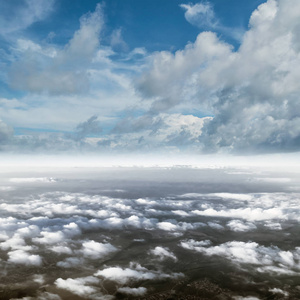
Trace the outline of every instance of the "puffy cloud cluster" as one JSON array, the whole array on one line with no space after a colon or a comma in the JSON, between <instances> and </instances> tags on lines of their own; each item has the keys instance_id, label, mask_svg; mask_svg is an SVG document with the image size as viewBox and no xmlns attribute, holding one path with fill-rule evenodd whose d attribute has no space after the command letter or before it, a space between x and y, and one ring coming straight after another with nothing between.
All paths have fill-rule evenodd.
<instances>
[{"instance_id":1,"label":"puffy cloud cluster","mask_svg":"<svg viewBox=\"0 0 300 300\"><path fill-rule=\"evenodd\" d=\"M86 284L96 284L100 281L96 278L91 276L90 277L71 279L73 278L61 279L63 278L58 278L55 282L55 283L58 288L67 290L71 292L80 296L87 296L96 292L98 290L97 289L91 286L87 286Z\"/></svg>"},{"instance_id":2,"label":"puffy cloud cluster","mask_svg":"<svg viewBox=\"0 0 300 300\"><path fill-rule=\"evenodd\" d=\"M158 246L154 248L156 249L151 250L150 253L158 257L159 261L160 259L161 261L169 258L175 261L175 262L177 261L177 257L175 256L173 252L172 252L167 248Z\"/></svg>"},{"instance_id":3,"label":"puffy cloud cluster","mask_svg":"<svg viewBox=\"0 0 300 300\"><path fill-rule=\"evenodd\" d=\"M72 181L74 174L67 180L60 176L54 181L43 175L26 177L25 173L17 177L15 173L1 182L6 187L9 182L11 189L4 190L0 205L0 261L1 271L8 279L18 269L31 272L30 283L23 283L35 289L42 286L50 287L46 291L64 299L64 293L72 293L80 297L91 299L113 299L113 295L132 297L140 297L153 292L153 286L162 281L169 282L187 279L186 268L191 264L203 269L203 256L206 263L217 259L239 271L246 270L256 279L260 276L285 276L298 274L300 267L300 249L293 241L297 233L297 226L299 219L299 193L249 193L245 194L221 193L195 193L175 194L172 186L167 192L158 190L153 197L138 198L137 193L132 196L131 181L119 190L107 189L107 173L103 173L105 180L101 181L96 172L84 179ZM284 285L271 284L265 287L277 294L276 288L286 292ZM144 194L144 186L139 175L135 192ZM47 299L51 296L42 293L35 298ZM87 192L75 193L79 181L81 190ZM114 179L111 186L118 185ZM276 213L269 213L275 208ZM210 171L205 170L205 176Z\"/></svg>"},{"instance_id":4,"label":"puffy cloud cluster","mask_svg":"<svg viewBox=\"0 0 300 300\"><path fill-rule=\"evenodd\" d=\"M150 280L161 279L168 279L184 277L185 276L181 273L164 274L159 271L151 271L137 263L131 263L129 268L111 267L101 270L95 273L95 277L96 276L102 277L110 280L115 281L121 284L126 284L132 281Z\"/></svg>"},{"instance_id":5,"label":"puffy cloud cluster","mask_svg":"<svg viewBox=\"0 0 300 300\"><path fill-rule=\"evenodd\" d=\"M81 93L89 89L89 83L87 71L87 67L95 55L99 44L99 36L103 23L102 9L99 3L94 12L83 16L80 20L80 27L75 33L65 48L60 50L52 47L45 48L31 41L20 39L18 41L18 47L20 51L20 59L12 64L10 74L10 82L12 87L17 89L34 92L47 92L51 94L66 94Z\"/></svg>"},{"instance_id":6,"label":"puffy cloud cluster","mask_svg":"<svg viewBox=\"0 0 300 300\"><path fill-rule=\"evenodd\" d=\"M211 246L211 242L207 240L203 241L187 240L180 243L183 248L199 252L209 256L221 256L231 261L231 262L240 264L254 266L257 272L263 273L267 272L281 275L286 274L298 274L300 267L300 256L299 247L297 247L292 251L284 251L274 246L268 247L262 246L255 242L247 242L233 241L215 246Z\"/></svg>"},{"instance_id":7,"label":"puffy cloud cluster","mask_svg":"<svg viewBox=\"0 0 300 300\"><path fill-rule=\"evenodd\" d=\"M299 94L299 67L300 61L299 50L299 13L300 9L298 0L269 0L258 7L251 16L249 24L249 30L243 36L240 47L236 51L228 44L219 39L215 33L209 32L203 32L199 34L195 42L188 44L184 50L178 50L175 54L165 51L154 54L152 68L143 74L136 85L144 96L156 99L153 104L153 109L158 111L170 109L176 105L194 101L202 111L210 111L214 116L213 120L205 123L202 134L199 139L203 145L203 151L216 151L220 150L238 152L270 152L293 151L298 150L300 137L299 126L299 103L297 95ZM199 4L194 6L184 5L186 16L193 23L197 12L206 15L206 23L213 18L208 7Z\"/></svg>"},{"instance_id":8,"label":"puffy cloud cluster","mask_svg":"<svg viewBox=\"0 0 300 300\"><path fill-rule=\"evenodd\" d=\"M182 4L179 6L185 10L185 17L187 21L193 25L197 26L201 28L206 27L213 28L217 26L218 22L214 13L211 3L207 2L202 2L204 3L198 3L193 5L191 4Z\"/></svg>"}]
</instances>

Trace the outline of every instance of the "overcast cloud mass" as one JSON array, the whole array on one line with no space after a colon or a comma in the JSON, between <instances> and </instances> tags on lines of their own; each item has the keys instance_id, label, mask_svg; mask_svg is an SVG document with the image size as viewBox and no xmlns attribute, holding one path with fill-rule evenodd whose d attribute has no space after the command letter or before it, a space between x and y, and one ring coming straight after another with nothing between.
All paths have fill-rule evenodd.
<instances>
[{"instance_id":1,"label":"overcast cloud mass","mask_svg":"<svg viewBox=\"0 0 300 300\"><path fill-rule=\"evenodd\" d=\"M121 4L115 1L105 3L90 1L87 5L80 2L31 0L25 1L14 0L1 3L2 24L0 34L1 59L0 86L0 142L2 151L18 153L40 153L77 152L114 153L135 152L260 154L265 153L298 152L300 136L299 100L300 3L296 0L249 1L246 5L234 0L222 5L216 1L194 2L175 1L162 4L148 0L142 5L131 5L129 0ZM168 16L164 20L159 12L160 7ZM149 11L146 17L144 8Z\"/></svg>"}]
</instances>

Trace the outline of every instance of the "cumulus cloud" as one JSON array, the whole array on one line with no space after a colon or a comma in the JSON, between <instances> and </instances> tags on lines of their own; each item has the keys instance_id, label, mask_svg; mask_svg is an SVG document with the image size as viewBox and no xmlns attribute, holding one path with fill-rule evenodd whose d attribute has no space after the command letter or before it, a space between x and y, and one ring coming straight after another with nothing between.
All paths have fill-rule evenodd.
<instances>
[{"instance_id":1,"label":"cumulus cloud","mask_svg":"<svg viewBox=\"0 0 300 300\"><path fill-rule=\"evenodd\" d=\"M203 3L189 4L182 4L179 6L185 10L185 17L187 21L193 25L194 25L201 28L215 28L218 24L219 23L216 17L212 6L211 3L207 2L201 2Z\"/></svg>"},{"instance_id":2,"label":"cumulus cloud","mask_svg":"<svg viewBox=\"0 0 300 300\"><path fill-rule=\"evenodd\" d=\"M8 254L9 258L8 261L16 264L31 265L36 266L40 266L42 263L42 258L38 255L34 255L27 252L23 250L12 250L14 251L9 251Z\"/></svg>"},{"instance_id":3,"label":"cumulus cloud","mask_svg":"<svg viewBox=\"0 0 300 300\"><path fill-rule=\"evenodd\" d=\"M128 295L137 296L142 296L146 294L147 293L147 289L143 287L134 288L126 287L122 287L118 289L118 292L123 293Z\"/></svg>"},{"instance_id":4,"label":"cumulus cloud","mask_svg":"<svg viewBox=\"0 0 300 300\"><path fill-rule=\"evenodd\" d=\"M203 145L203 151L208 152L220 151L239 152L274 152L297 151L299 147L300 134L299 127L299 102L296 96L299 92L299 81L300 75L298 66L300 62L299 57L299 4L297 0L269 0L258 7L251 16L248 30L244 35L239 49L235 51L229 44L223 42L213 32L203 32L199 34L195 42L187 45L185 49L173 53L165 51L154 54L152 67L142 75L136 85L145 97L156 99L152 107L159 111L170 108L187 101L194 101L200 110L209 111L214 115L213 119L206 122L199 139ZM191 17L200 6L185 6Z\"/></svg>"},{"instance_id":5,"label":"cumulus cloud","mask_svg":"<svg viewBox=\"0 0 300 300\"><path fill-rule=\"evenodd\" d=\"M162 273L158 271L151 271L137 263L131 263L129 268L124 269L120 267L110 267L99 271L95 273L95 276L103 277L110 280L115 281L121 284L125 284L132 281L149 280L162 279L166 279L179 278L185 276L181 273L176 273L168 274Z\"/></svg>"},{"instance_id":6,"label":"cumulus cloud","mask_svg":"<svg viewBox=\"0 0 300 300\"><path fill-rule=\"evenodd\" d=\"M169 231L173 231L177 230L177 225L170 222L159 222L157 225L158 228L162 230Z\"/></svg>"},{"instance_id":7,"label":"cumulus cloud","mask_svg":"<svg viewBox=\"0 0 300 300\"><path fill-rule=\"evenodd\" d=\"M166 259L169 258L175 261L177 261L177 257L174 254L174 253L169 250L169 248L158 246L151 250L150 249L150 253L158 257L159 261L160 259L161 261Z\"/></svg>"},{"instance_id":8,"label":"cumulus cloud","mask_svg":"<svg viewBox=\"0 0 300 300\"><path fill-rule=\"evenodd\" d=\"M256 271L264 273L287 274L296 274L300 268L299 259L299 248L296 248L292 251L283 251L275 246L265 247L267 246L262 246L255 242L248 242L232 241L215 246L211 246L211 242L207 240L203 241L188 240L181 242L181 246L186 249L202 253L208 256L221 256L237 264L246 264L256 266Z\"/></svg>"},{"instance_id":9,"label":"cumulus cloud","mask_svg":"<svg viewBox=\"0 0 300 300\"><path fill-rule=\"evenodd\" d=\"M88 284L95 284L99 283L99 279L98 279L94 277L90 276L88 277L78 278L74 279L70 278L64 279L60 278L56 279L55 284L58 288L63 289L70 291L70 292L80 296L87 296L96 292L98 291L95 287L87 285Z\"/></svg>"},{"instance_id":10,"label":"cumulus cloud","mask_svg":"<svg viewBox=\"0 0 300 300\"><path fill-rule=\"evenodd\" d=\"M30 91L36 93L47 92L51 94L68 94L81 93L88 90L89 84L87 68L96 54L97 49L99 45L99 36L103 23L102 9L99 3L94 12L84 15L80 20L80 28L74 34L72 38L66 46L62 50L53 48L53 46L44 49L39 45L29 41L29 46L25 47L21 45L19 49L21 53L19 60L12 64L10 72L10 83L13 88L26 91Z\"/></svg>"},{"instance_id":11,"label":"cumulus cloud","mask_svg":"<svg viewBox=\"0 0 300 300\"><path fill-rule=\"evenodd\" d=\"M43 231L40 233L42 237L38 237L33 239L33 242L43 244L56 244L56 243L64 241L65 237L65 236L62 231L53 232Z\"/></svg>"},{"instance_id":12,"label":"cumulus cloud","mask_svg":"<svg viewBox=\"0 0 300 300\"><path fill-rule=\"evenodd\" d=\"M199 91L199 75L203 69L204 71L208 61L215 65L224 64L224 57L232 57L231 46L219 40L215 34L210 32L204 32L199 34L195 42L186 46L184 50L178 50L175 54L165 51L154 54L153 59L153 67L148 71L143 73L136 83L137 88L142 92L145 97L154 98L160 97L152 106L152 110L158 112L167 110L182 102L186 99L191 101ZM202 93L205 93L204 88Z\"/></svg>"},{"instance_id":13,"label":"cumulus cloud","mask_svg":"<svg viewBox=\"0 0 300 300\"><path fill-rule=\"evenodd\" d=\"M254 230L258 228L252 223L250 222L243 222L239 220L231 220L231 221L227 223L227 225L232 231L239 232L244 232Z\"/></svg>"},{"instance_id":14,"label":"cumulus cloud","mask_svg":"<svg viewBox=\"0 0 300 300\"><path fill-rule=\"evenodd\" d=\"M280 208L272 208L268 209L256 208L250 209L252 208L227 209L229 210L217 210L210 208L202 211L198 210L191 211L196 215L209 216L227 217L234 218L240 218L245 219L251 221L255 221L275 219L287 219L287 215L284 214Z\"/></svg>"},{"instance_id":15,"label":"cumulus cloud","mask_svg":"<svg viewBox=\"0 0 300 300\"><path fill-rule=\"evenodd\" d=\"M100 243L96 242L93 240L89 241L87 241L82 244L82 248L81 250L84 256L89 258L96 259L102 258L104 256L113 252L117 251L117 248L112 245L109 243Z\"/></svg>"}]
</instances>

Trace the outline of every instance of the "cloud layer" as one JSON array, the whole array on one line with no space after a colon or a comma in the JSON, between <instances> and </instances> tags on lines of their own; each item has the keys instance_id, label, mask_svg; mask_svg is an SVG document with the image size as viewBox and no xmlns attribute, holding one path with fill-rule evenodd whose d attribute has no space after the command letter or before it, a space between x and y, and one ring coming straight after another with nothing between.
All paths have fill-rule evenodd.
<instances>
[{"instance_id":1,"label":"cloud layer","mask_svg":"<svg viewBox=\"0 0 300 300\"><path fill-rule=\"evenodd\" d=\"M128 297L150 295L156 291L156 287L165 284L167 289L178 285L178 291L182 292L189 284L197 284L189 278L206 278L215 279L221 277L220 286L224 286L227 281L219 274L220 268L227 270L224 274L239 274L239 279L231 279L239 283L241 290L233 288L232 295L239 297L245 286L249 287L248 276L252 276L252 290L258 295L265 296L269 293L293 294L294 283L285 276L297 276L300 269L300 252L296 239L298 233L299 213L299 193L289 191L289 186L295 174L286 182L288 192L240 193L190 193L176 194L173 189L178 183L174 178L174 172L166 171L170 176L163 186L168 187L167 193L161 186L153 197L137 197L144 192L145 183L140 170L135 170L138 180L129 181L127 175L127 190L117 190L104 188L109 177L106 169L103 179L95 170L87 176L78 169L71 177L60 172L55 180L46 180L53 177L40 177L28 176L23 172L21 177L2 178L0 184L5 187L0 205L0 265L7 281L4 285L8 284L11 276L17 276L16 269L28 272L28 282L23 282L22 273L17 288L25 287L37 296L39 287L45 286L50 295L38 295L42 299L52 297L64 297L64 292L90 299L113 299L116 294ZM257 178L260 183L262 172L246 175L248 184ZM194 175L205 171L206 177L224 171L207 170L197 171L192 169ZM148 185L152 175L145 169ZM121 183L115 180L109 184L115 187ZM221 175L219 181L214 183L218 187L224 179ZM201 293L189 288L189 293ZM79 184L81 193L74 191ZM265 283L262 289L261 275ZM114 172L123 170L115 168ZM271 184L274 189L276 181Z\"/></svg>"}]
</instances>

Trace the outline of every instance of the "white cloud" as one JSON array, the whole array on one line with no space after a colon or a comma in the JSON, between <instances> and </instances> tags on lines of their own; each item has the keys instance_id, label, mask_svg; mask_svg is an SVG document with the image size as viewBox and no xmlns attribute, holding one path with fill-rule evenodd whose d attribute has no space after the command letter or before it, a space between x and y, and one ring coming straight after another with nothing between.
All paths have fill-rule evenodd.
<instances>
[{"instance_id":1,"label":"white cloud","mask_svg":"<svg viewBox=\"0 0 300 300\"><path fill-rule=\"evenodd\" d=\"M210 241L201 241L199 242L192 240L182 241L181 246L186 249L202 253L208 256L215 256L213 255L221 256L239 265L242 264L246 264L254 266L256 271L262 273L273 273L278 275L291 274L289 275L296 274L300 270L299 255L299 249L297 248L292 251L281 251L278 247L272 246L268 247L262 246L255 242L248 242L232 241L215 246L211 246Z\"/></svg>"},{"instance_id":2,"label":"white cloud","mask_svg":"<svg viewBox=\"0 0 300 300\"><path fill-rule=\"evenodd\" d=\"M131 263L129 268L124 269L120 267L109 267L105 269L99 271L95 273L95 276L103 277L110 280L115 281L121 284L125 284L131 281L150 280L161 279L165 279L178 278L183 277L183 273L177 273L167 274L156 271L149 270L136 263Z\"/></svg>"},{"instance_id":3,"label":"white cloud","mask_svg":"<svg viewBox=\"0 0 300 300\"><path fill-rule=\"evenodd\" d=\"M32 238L33 242L43 244L55 244L61 242L62 242L65 240L65 236L62 231L53 232L43 231L39 234L43 236L42 237Z\"/></svg>"},{"instance_id":4,"label":"white cloud","mask_svg":"<svg viewBox=\"0 0 300 300\"><path fill-rule=\"evenodd\" d=\"M170 222L160 222L158 223L157 224L157 228L162 229L160 230L171 231L176 231L178 229L177 225L174 224Z\"/></svg>"},{"instance_id":5,"label":"white cloud","mask_svg":"<svg viewBox=\"0 0 300 300\"><path fill-rule=\"evenodd\" d=\"M94 277L90 276L88 277L78 278L74 279L70 278L64 279L60 278L56 279L55 284L58 288L67 290L74 294L81 296L84 296L88 297L89 295L97 292L97 288L86 284L98 284L100 280Z\"/></svg>"},{"instance_id":6,"label":"white cloud","mask_svg":"<svg viewBox=\"0 0 300 300\"><path fill-rule=\"evenodd\" d=\"M48 248L52 251L58 253L68 254L72 254L72 249L71 251L70 247L66 246L58 245L60 246L55 246Z\"/></svg>"},{"instance_id":7,"label":"white cloud","mask_svg":"<svg viewBox=\"0 0 300 300\"><path fill-rule=\"evenodd\" d=\"M98 259L103 257L107 255L116 251L118 249L109 243L100 243L96 242L93 240L92 240L90 241L83 242L81 251L85 257L91 258L94 259Z\"/></svg>"},{"instance_id":8,"label":"white cloud","mask_svg":"<svg viewBox=\"0 0 300 300\"><path fill-rule=\"evenodd\" d=\"M227 223L227 225L232 231L239 232L245 232L257 229L257 228L253 223L247 222L243 222L239 220L231 220L231 221Z\"/></svg>"},{"instance_id":9,"label":"white cloud","mask_svg":"<svg viewBox=\"0 0 300 300\"><path fill-rule=\"evenodd\" d=\"M212 5L208 2L205 2L201 3L197 3L193 5L191 4L182 4L179 6L185 10L185 17L188 22L198 27L210 28L214 28L218 25L218 21L216 18Z\"/></svg>"},{"instance_id":10,"label":"white cloud","mask_svg":"<svg viewBox=\"0 0 300 300\"><path fill-rule=\"evenodd\" d=\"M122 288L118 288L118 292L123 293L128 295L137 296L142 296L146 294L147 293L147 289L143 287L134 288L128 287L120 287Z\"/></svg>"},{"instance_id":11,"label":"white cloud","mask_svg":"<svg viewBox=\"0 0 300 300\"><path fill-rule=\"evenodd\" d=\"M16 264L30 265L39 266L42 264L42 258L38 255L34 255L27 252L23 250L15 250L8 252L9 259L8 260L8 261Z\"/></svg>"},{"instance_id":12,"label":"white cloud","mask_svg":"<svg viewBox=\"0 0 300 300\"><path fill-rule=\"evenodd\" d=\"M186 212L182 210L173 210L172 213L174 213L176 215L183 216L184 217L189 216L189 213Z\"/></svg>"},{"instance_id":13,"label":"white cloud","mask_svg":"<svg viewBox=\"0 0 300 300\"><path fill-rule=\"evenodd\" d=\"M200 110L214 115L213 120L206 122L199 139L203 145L203 151L208 152L220 151L244 153L297 151L299 147L300 131L299 103L296 96L299 92L300 66L300 44L299 29L300 12L299 2L295 0L269 0L258 7L253 13L250 19L249 28L242 38L240 46L236 51L229 45L223 42L212 32L203 32L199 34L195 42L187 45L184 50L179 50L174 53L165 51L154 53L152 67L142 75L137 83L137 87L145 97L156 99L153 105L154 110L161 111L175 107L183 107L187 102ZM198 10L200 16L205 16L204 12L209 12L208 6L202 4L190 5L183 5L193 22ZM208 17L207 22L213 17Z\"/></svg>"},{"instance_id":14,"label":"white cloud","mask_svg":"<svg viewBox=\"0 0 300 300\"><path fill-rule=\"evenodd\" d=\"M225 217L238 218L242 218L251 221L257 221L275 219L287 219L287 215L283 213L281 209L279 208L261 209L263 208L242 208L236 209L220 210L218 211L214 209L210 208L203 211L197 210L192 211L193 214L204 216Z\"/></svg>"},{"instance_id":15,"label":"white cloud","mask_svg":"<svg viewBox=\"0 0 300 300\"><path fill-rule=\"evenodd\" d=\"M25 241L23 236L17 233L16 232L13 236L1 243L0 244L1 249L8 250L6 249L21 250L30 250L33 248L30 246L26 245Z\"/></svg>"},{"instance_id":16,"label":"white cloud","mask_svg":"<svg viewBox=\"0 0 300 300\"><path fill-rule=\"evenodd\" d=\"M161 261L169 258L175 261L176 262L178 260L174 253L169 250L169 248L158 246L151 250L150 249L150 253L158 257Z\"/></svg>"},{"instance_id":17,"label":"white cloud","mask_svg":"<svg viewBox=\"0 0 300 300\"><path fill-rule=\"evenodd\" d=\"M283 289L276 288L272 288L274 289L269 289L269 291L275 294L281 294L285 296L286 297L290 296L289 295L289 293L285 291L281 290Z\"/></svg>"},{"instance_id":18,"label":"white cloud","mask_svg":"<svg viewBox=\"0 0 300 300\"><path fill-rule=\"evenodd\" d=\"M281 224L277 222L268 221L263 225L266 227L272 230L282 230L282 228Z\"/></svg>"},{"instance_id":19,"label":"white cloud","mask_svg":"<svg viewBox=\"0 0 300 300\"><path fill-rule=\"evenodd\" d=\"M9 180L10 182L19 183L25 183L42 182L46 182L44 183L50 182L48 183L56 182L56 179L49 177L51 178L43 177L41 178L10 178Z\"/></svg>"},{"instance_id":20,"label":"white cloud","mask_svg":"<svg viewBox=\"0 0 300 300\"><path fill-rule=\"evenodd\" d=\"M51 94L64 94L81 93L85 91L89 88L89 83L87 69L91 62L99 46L99 36L103 23L102 9L100 3L96 7L95 12L82 16L80 20L80 29L76 31L71 39L64 49L53 50L53 45L48 49L42 49L41 45L32 44L31 41L20 41L21 44L19 48L20 54L20 59L12 64L10 75L10 83L13 88L32 92L36 93L47 92ZM24 43L35 46L28 46L24 48Z\"/></svg>"}]
</instances>

